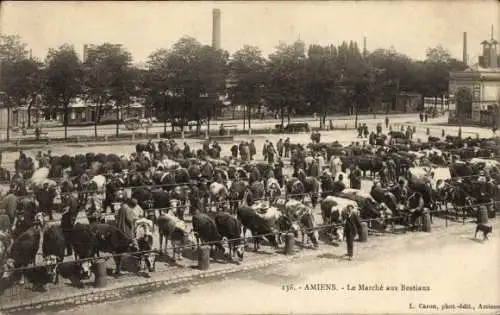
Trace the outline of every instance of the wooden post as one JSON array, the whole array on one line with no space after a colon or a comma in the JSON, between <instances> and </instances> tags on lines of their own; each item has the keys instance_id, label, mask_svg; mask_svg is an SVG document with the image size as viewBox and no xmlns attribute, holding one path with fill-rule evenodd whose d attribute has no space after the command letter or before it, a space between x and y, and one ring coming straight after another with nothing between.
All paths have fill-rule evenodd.
<instances>
[{"instance_id":1,"label":"wooden post","mask_svg":"<svg viewBox=\"0 0 500 315\"><path fill-rule=\"evenodd\" d=\"M158 140L161 139L160 134L161 133L158 133L157 132L156 137Z\"/></svg>"},{"instance_id":2,"label":"wooden post","mask_svg":"<svg viewBox=\"0 0 500 315\"><path fill-rule=\"evenodd\" d=\"M95 279L94 283L95 287L101 288L106 286L107 284L107 272L106 261L103 259L98 259L95 263Z\"/></svg>"},{"instance_id":3,"label":"wooden post","mask_svg":"<svg viewBox=\"0 0 500 315\"><path fill-rule=\"evenodd\" d=\"M426 128L426 135L430 135L430 128Z\"/></svg>"},{"instance_id":4,"label":"wooden post","mask_svg":"<svg viewBox=\"0 0 500 315\"><path fill-rule=\"evenodd\" d=\"M292 233L288 233L286 234L285 245L285 255L293 255L294 253L295 239L295 235Z\"/></svg>"},{"instance_id":5,"label":"wooden post","mask_svg":"<svg viewBox=\"0 0 500 315\"><path fill-rule=\"evenodd\" d=\"M416 126L413 126L413 133L416 133Z\"/></svg>"},{"instance_id":6,"label":"wooden post","mask_svg":"<svg viewBox=\"0 0 500 315\"><path fill-rule=\"evenodd\" d=\"M445 137L445 131L446 130L442 129L442 137Z\"/></svg>"},{"instance_id":7,"label":"wooden post","mask_svg":"<svg viewBox=\"0 0 500 315\"><path fill-rule=\"evenodd\" d=\"M423 232L431 233L431 218L429 213L424 213L422 217L422 226Z\"/></svg>"},{"instance_id":8,"label":"wooden post","mask_svg":"<svg viewBox=\"0 0 500 315\"><path fill-rule=\"evenodd\" d=\"M368 224L365 222L361 222L361 231L359 233L359 241L362 242L367 242L368 236Z\"/></svg>"},{"instance_id":9,"label":"wooden post","mask_svg":"<svg viewBox=\"0 0 500 315\"><path fill-rule=\"evenodd\" d=\"M181 138L184 139L185 138L185 134L183 129L181 132Z\"/></svg>"},{"instance_id":10,"label":"wooden post","mask_svg":"<svg viewBox=\"0 0 500 315\"><path fill-rule=\"evenodd\" d=\"M133 132L132 135L131 140L134 141L135 141L135 132Z\"/></svg>"},{"instance_id":11,"label":"wooden post","mask_svg":"<svg viewBox=\"0 0 500 315\"><path fill-rule=\"evenodd\" d=\"M105 135L104 138L105 142L108 142L108 135Z\"/></svg>"},{"instance_id":12,"label":"wooden post","mask_svg":"<svg viewBox=\"0 0 500 315\"><path fill-rule=\"evenodd\" d=\"M209 269L210 261L210 246L200 246L198 249L198 254L197 252L198 258L198 268L201 270L207 270Z\"/></svg>"}]
</instances>

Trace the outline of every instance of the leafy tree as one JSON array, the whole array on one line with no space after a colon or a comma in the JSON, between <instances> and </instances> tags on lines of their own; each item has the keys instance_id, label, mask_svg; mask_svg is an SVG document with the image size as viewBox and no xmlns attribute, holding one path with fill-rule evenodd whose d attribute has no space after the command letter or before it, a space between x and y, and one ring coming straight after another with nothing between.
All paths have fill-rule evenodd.
<instances>
[{"instance_id":1,"label":"leafy tree","mask_svg":"<svg viewBox=\"0 0 500 315\"><path fill-rule=\"evenodd\" d=\"M308 98L311 103L314 110L318 110L321 114L321 126L325 127L327 113L329 110L329 104L333 101L335 94L335 87L340 81L341 72L337 60L337 51L336 47L332 45L323 47L318 45L313 45L308 48L307 70L307 90Z\"/></svg>"},{"instance_id":2,"label":"leafy tree","mask_svg":"<svg viewBox=\"0 0 500 315\"><path fill-rule=\"evenodd\" d=\"M155 110L156 115L162 119L164 123L164 133L166 133L166 127L168 119L172 117L174 106L166 106L169 104L168 99L172 81L172 73L169 68L169 56L170 52L166 49L159 49L149 55L148 60L148 71L145 78L145 87L146 103L151 104ZM174 127L172 123L172 130Z\"/></svg>"},{"instance_id":3,"label":"leafy tree","mask_svg":"<svg viewBox=\"0 0 500 315\"><path fill-rule=\"evenodd\" d=\"M42 81L41 71L43 66L41 62L33 58L29 58L26 48L26 44L22 43L20 37L15 35L0 35L0 64L1 74L0 89L4 94L4 102L8 112L7 117L7 140L10 140L10 113L12 108L24 105L29 105L33 103L41 89Z\"/></svg>"},{"instance_id":4,"label":"leafy tree","mask_svg":"<svg viewBox=\"0 0 500 315\"><path fill-rule=\"evenodd\" d=\"M288 121L290 121L290 113L300 106L305 104L306 99L305 94L306 63L305 46L302 41L297 41L290 45L282 43L276 47L276 51L269 56L269 61L267 67L269 78L269 83L267 86L266 96L268 103L281 112L281 124L284 125L284 109L287 108Z\"/></svg>"},{"instance_id":5,"label":"leafy tree","mask_svg":"<svg viewBox=\"0 0 500 315\"><path fill-rule=\"evenodd\" d=\"M63 121L65 132L65 139L67 139L68 118L70 102L81 94L82 90L83 72L83 66L73 46L65 44L57 49L50 49L46 58L45 79L46 77L44 93L49 104L55 104L56 108L63 112Z\"/></svg>"},{"instance_id":6,"label":"leafy tree","mask_svg":"<svg viewBox=\"0 0 500 315\"><path fill-rule=\"evenodd\" d=\"M197 130L199 131L201 125L201 121L205 118L210 118L214 111L218 98L218 94L225 90L225 83L227 72L227 67L228 53L221 50L216 50L209 46L203 46L193 38L189 37L183 37L174 45L167 58L169 84L168 89L173 101L169 106L175 106L176 119L181 122L182 128L189 119L193 119L197 121Z\"/></svg>"},{"instance_id":7,"label":"leafy tree","mask_svg":"<svg viewBox=\"0 0 500 315\"><path fill-rule=\"evenodd\" d=\"M108 110L114 107L117 113L116 130L118 136L120 123L119 116L120 108L124 105L128 104L135 88L134 83L134 73L131 69L132 55L120 45L106 43L98 46L92 47L88 50L87 57L84 63L84 88L86 97L95 104L94 131L97 139L97 126L100 122L104 110Z\"/></svg>"},{"instance_id":8,"label":"leafy tree","mask_svg":"<svg viewBox=\"0 0 500 315\"><path fill-rule=\"evenodd\" d=\"M257 47L245 45L243 48L234 53L229 63L230 73L230 83L229 94L233 104L246 104L248 111L248 125L251 129L251 111L252 107L260 104L264 94L264 88L267 80L266 65L266 60L262 57L262 53Z\"/></svg>"}]
</instances>

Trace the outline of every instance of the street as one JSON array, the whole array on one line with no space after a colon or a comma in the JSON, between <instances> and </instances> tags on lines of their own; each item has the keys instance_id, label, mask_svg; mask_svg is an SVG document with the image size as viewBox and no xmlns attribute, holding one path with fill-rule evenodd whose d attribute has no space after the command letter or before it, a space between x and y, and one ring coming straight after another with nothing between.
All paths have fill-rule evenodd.
<instances>
[{"instance_id":1,"label":"street","mask_svg":"<svg viewBox=\"0 0 500 315\"><path fill-rule=\"evenodd\" d=\"M500 312L500 271L498 265L500 239L497 233L485 242L472 239L473 224L459 234L451 228L441 232L400 235L382 240L370 239L368 245L356 252L352 262L335 255L323 255L306 261L294 262L261 270L237 274L213 281L198 282L169 291L157 292L122 301L86 306L64 311L64 314L176 314L186 313L193 314L294 313L299 314L328 313L388 313L449 314L453 313L472 314L492 314ZM359 290L364 285L372 290ZM484 309L490 305L493 309Z\"/></svg>"},{"instance_id":2,"label":"street","mask_svg":"<svg viewBox=\"0 0 500 315\"><path fill-rule=\"evenodd\" d=\"M389 115L391 124L401 124L410 122L413 124L421 124L416 113L404 114ZM230 131L233 129L244 130L242 120L227 120L225 121L212 121L210 124L210 130L219 130L221 123ZM83 136L94 136L94 126L70 126L68 129L68 137ZM333 120L333 123L336 128L343 128L347 125L350 129L354 127L354 116L336 116L327 118L327 126L329 118ZM259 128L274 129L276 124L280 124L282 120L252 120L251 125L253 129ZM371 126L375 126L378 122L384 124L385 115L377 115L375 119L372 115L359 115L358 120L359 123L366 123ZM42 128L42 132L47 132L47 137L54 138L64 138L64 127L58 126L56 127L50 127ZM98 127L98 135L103 136L107 135L111 136L116 134L116 125L102 125ZM307 122L311 128L315 127L319 127L319 118L314 119L311 117L305 117L301 118L294 118L290 122ZM152 134L161 133L165 130L163 123L154 123L153 127L148 128L147 132ZM134 130L127 130L122 123L119 128L119 134L129 134L141 132L146 132L145 128ZM447 115L433 119L429 119L428 123L422 124L440 124L447 121ZM21 132L11 132L10 136L13 140L19 138L34 137L32 129L29 135L23 136ZM0 130L0 140L6 140L6 130ZM206 124L201 127L202 132L208 128ZM456 131L458 127L446 127L445 129L452 129ZM167 124L167 131L171 130L170 124ZM248 122L246 122L245 127L248 131ZM470 132L464 129L464 133ZM288 123L285 118L285 125ZM487 134L491 136L491 131Z\"/></svg>"}]
</instances>

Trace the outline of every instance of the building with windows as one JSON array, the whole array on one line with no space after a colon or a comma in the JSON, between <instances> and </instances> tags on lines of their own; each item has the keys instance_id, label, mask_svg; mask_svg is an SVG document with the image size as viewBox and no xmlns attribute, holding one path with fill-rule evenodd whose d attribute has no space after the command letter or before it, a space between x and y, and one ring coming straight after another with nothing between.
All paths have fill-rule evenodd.
<instances>
[{"instance_id":1,"label":"building with windows","mask_svg":"<svg viewBox=\"0 0 500 315\"><path fill-rule=\"evenodd\" d=\"M482 53L477 63L468 67L465 71L450 72L449 85L450 105L454 107L456 103L454 96L460 88L465 88L469 89L472 96L472 105L470 113L466 113L463 123L468 124L484 125L488 126L497 125L500 123L499 115L500 93L500 58L497 53L497 48L498 42L492 38L490 41L484 41L480 44L483 46ZM450 122L458 122L457 111L450 108L450 113L449 118Z\"/></svg>"}]
</instances>

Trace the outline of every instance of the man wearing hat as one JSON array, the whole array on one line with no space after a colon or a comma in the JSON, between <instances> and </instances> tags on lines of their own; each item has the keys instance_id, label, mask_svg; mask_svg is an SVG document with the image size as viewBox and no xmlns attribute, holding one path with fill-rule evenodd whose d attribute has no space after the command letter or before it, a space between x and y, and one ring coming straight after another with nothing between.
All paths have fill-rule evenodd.
<instances>
[{"instance_id":1,"label":"man wearing hat","mask_svg":"<svg viewBox=\"0 0 500 315\"><path fill-rule=\"evenodd\" d=\"M344 221L344 231L343 236L346 241L347 249L347 253L346 255L350 261L353 257L354 243L354 239L357 233L355 218L353 215L354 209L353 205L348 205L342 213Z\"/></svg>"}]
</instances>

